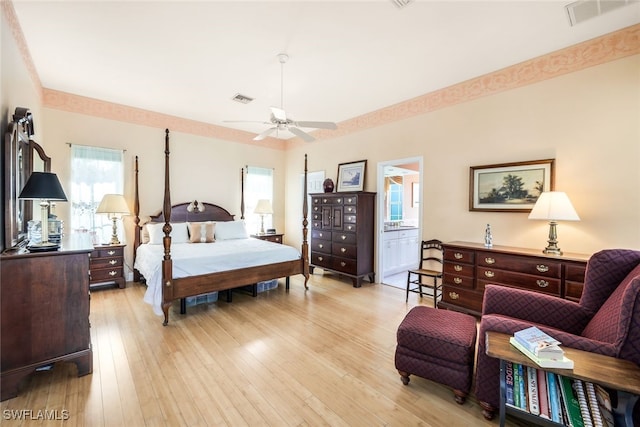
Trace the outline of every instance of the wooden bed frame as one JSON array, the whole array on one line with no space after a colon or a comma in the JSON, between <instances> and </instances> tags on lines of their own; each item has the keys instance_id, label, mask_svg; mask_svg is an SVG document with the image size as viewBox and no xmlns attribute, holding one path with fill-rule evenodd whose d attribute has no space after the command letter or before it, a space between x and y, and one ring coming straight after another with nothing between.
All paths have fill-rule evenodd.
<instances>
[{"instance_id":1,"label":"wooden bed frame","mask_svg":"<svg viewBox=\"0 0 640 427\"><path fill-rule=\"evenodd\" d=\"M304 161L304 193L302 210L303 216L301 258L297 260L246 268L181 278L173 278L173 266L171 256L171 222L202 221L231 221L235 218L225 208L209 203L204 203L205 209L201 212L197 209L188 212L189 202L171 206L169 170L169 129L165 130L165 169L163 210L160 214L151 217L153 222L164 222L163 230L164 234L163 240L164 252L162 263L162 308L164 315L164 326L168 325L169 310L175 299L182 299L181 311L184 315L185 306L184 298L216 291L227 290L268 280L286 277L288 290L289 276L299 274L304 276L304 288L308 289L309 270L307 230L308 223L307 218L308 211L307 196L307 155ZM134 211L135 217L134 254L134 265L137 248L142 244L141 235L138 173L138 156L135 158L135 190ZM242 173L241 219L244 219L244 178ZM140 273L134 269L134 280L140 281Z\"/></svg>"}]
</instances>

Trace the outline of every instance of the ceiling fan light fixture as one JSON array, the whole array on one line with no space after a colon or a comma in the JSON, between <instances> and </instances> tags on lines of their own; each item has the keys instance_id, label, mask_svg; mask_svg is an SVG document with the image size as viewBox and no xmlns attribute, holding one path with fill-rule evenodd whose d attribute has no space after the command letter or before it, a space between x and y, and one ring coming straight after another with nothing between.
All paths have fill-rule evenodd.
<instances>
[{"instance_id":1,"label":"ceiling fan light fixture","mask_svg":"<svg viewBox=\"0 0 640 427\"><path fill-rule=\"evenodd\" d=\"M248 96L240 94L241 93L236 93L232 98L232 100L243 104L247 104L253 101L255 99Z\"/></svg>"}]
</instances>

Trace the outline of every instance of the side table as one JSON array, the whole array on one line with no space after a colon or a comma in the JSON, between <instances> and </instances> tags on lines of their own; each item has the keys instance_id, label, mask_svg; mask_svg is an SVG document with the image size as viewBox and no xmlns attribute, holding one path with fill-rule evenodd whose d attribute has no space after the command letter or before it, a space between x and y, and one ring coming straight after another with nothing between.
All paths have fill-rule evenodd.
<instances>
[{"instance_id":1,"label":"side table","mask_svg":"<svg viewBox=\"0 0 640 427\"><path fill-rule=\"evenodd\" d=\"M95 246L90 256L90 288L94 288L106 284L112 283L117 284L120 289L125 288L124 267L124 244L118 245L105 245Z\"/></svg>"},{"instance_id":2,"label":"side table","mask_svg":"<svg viewBox=\"0 0 640 427\"><path fill-rule=\"evenodd\" d=\"M282 244L283 242L283 234L281 233L268 233L266 234L255 234L251 235L251 237L276 243Z\"/></svg>"}]
</instances>

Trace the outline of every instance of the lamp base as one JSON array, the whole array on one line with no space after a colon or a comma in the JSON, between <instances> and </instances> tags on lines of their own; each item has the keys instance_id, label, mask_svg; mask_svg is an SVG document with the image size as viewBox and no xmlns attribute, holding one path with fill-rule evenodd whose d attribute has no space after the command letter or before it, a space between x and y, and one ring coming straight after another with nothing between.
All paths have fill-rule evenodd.
<instances>
[{"instance_id":1,"label":"lamp base","mask_svg":"<svg viewBox=\"0 0 640 427\"><path fill-rule=\"evenodd\" d=\"M54 251L58 250L61 246L57 243L47 242L43 243L38 243L28 246L27 249L31 252L41 252Z\"/></svg>"}]
</instances>

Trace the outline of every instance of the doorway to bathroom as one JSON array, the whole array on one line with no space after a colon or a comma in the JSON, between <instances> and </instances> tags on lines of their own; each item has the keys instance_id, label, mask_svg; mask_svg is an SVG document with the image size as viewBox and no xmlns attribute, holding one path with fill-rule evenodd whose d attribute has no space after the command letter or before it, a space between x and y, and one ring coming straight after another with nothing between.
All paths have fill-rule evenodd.
<instances>
[{"instance_id":1,"label":"doorway to bathroom","mask_svg":"<svg viewBox=\"0 0 640 427\"><path fill-rule=\"evenodd\" d=\"M419 249L421 240L422 212L424 202L421 197L423 169L423 156L378 162L377 203L377 265L379 282L385 284L405 289L408 270L417 267L419 260Z\"/></svg>"}]
</instances>

